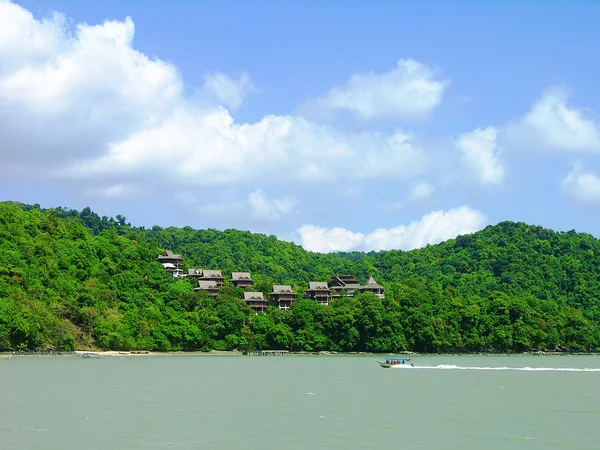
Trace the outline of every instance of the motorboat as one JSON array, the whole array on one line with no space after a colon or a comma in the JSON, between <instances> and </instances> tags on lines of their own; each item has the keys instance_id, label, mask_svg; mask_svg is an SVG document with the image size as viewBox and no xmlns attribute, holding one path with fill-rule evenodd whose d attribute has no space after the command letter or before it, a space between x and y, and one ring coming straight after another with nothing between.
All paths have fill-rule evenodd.
<instances>
[{"instance_id":1,"label":"motorboat","mask_svg":"<svg viewBox=\"0 0 600 450\"><path fill-rule=\"evenodd\" d=\"M384 368L403 367L414 367L414 363L411 362L411 358L404 358L386 357L383 361L377 360L380 366Z\"/></svg>"}]
</instances>

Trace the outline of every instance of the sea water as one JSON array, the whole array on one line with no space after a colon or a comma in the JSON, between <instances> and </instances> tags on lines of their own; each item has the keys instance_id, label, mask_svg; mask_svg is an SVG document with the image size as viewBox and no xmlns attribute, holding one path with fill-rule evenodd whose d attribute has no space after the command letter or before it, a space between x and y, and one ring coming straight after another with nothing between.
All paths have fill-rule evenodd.
<instances>
[{"instance_id":1,"label":"sea water","mask_svg":"<svg viewBox=\"0 0 600 450\"><path fill-rule=\"evenodd\" d=\"M335 356L134 356L85 359L70 356L40 357L19 356L0 362L0 449L80 449L388 449L404 447L414 449L591 449L600 450L600 356L413 357L414 367L382 369L373 357Z\"/></svg>"}]
</instances>

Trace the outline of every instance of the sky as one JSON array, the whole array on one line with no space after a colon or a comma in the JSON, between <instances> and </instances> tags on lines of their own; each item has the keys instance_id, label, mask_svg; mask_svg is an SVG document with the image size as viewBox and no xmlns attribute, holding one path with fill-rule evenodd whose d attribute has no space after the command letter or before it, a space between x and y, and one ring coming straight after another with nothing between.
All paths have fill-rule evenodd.
<instances>
[{"instance_id":1,"label":"sky","mask_svg":"<svg viewBox=\"0 0 600 450\"><path fill-rule=\"evenodd\" d=\"M133 226L153 227L232 228L274 235L316 252L415 249L508 220L519 221L560 231L574 230L600 236L600 2L351 1L209 1L0 1L0 198L48 207L90 208L102 216L124 215Z\"/></svg>"}]
</instances>

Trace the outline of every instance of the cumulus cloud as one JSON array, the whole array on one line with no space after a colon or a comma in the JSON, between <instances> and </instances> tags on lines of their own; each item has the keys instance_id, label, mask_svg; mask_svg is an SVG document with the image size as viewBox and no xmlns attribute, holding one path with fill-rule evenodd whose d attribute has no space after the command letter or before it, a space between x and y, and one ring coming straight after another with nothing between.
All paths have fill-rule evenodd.
<instances>
[{"instance_id":1,"label":"cumulus cloud","mask_svg":"<svg viewBox=\"0 0 600 450\"><path fill-rule=\"evenodd\" d=\"M586 172L580 162L576 162L573 166L572 171L562 179L561 186L565 193L579 203L592 205L600 205L600 177L590 172Z\"/></svg>"},{"instance_id":2,"label":"cumulus cloud","mask_svg":"<svg viewBox=\"0 0 600 450\"><path fill-rule=\"evenodd\" d=\"M372 72L355 74L342 86L332 88L328 93L314 101L315 106L334 111L348 111L364 120L395 119L417 119L426 116L442 103L443 95L448 82L437 77L434 71L426 65L412 59L402 59L397 62L396 67L387 73L376 73Z\"/></svg>"},{"instance_id":3,"label":"cumulus cloud","mask_svg":"<svg viewBox=\"0 0 600 450\"><path fill-rule=\"evenodd\" d=\"M499 158L499 148L496 141L497 135L497 129L493 127L488 127L484 129L478 128L472 132L461 134L455 144L461 153L462 160L470 172L473 178L483 185L491 185L500 183L504 179L505 173L505 169Z\"/></svg>"},{"instance_id":4,"label":"cumulus cloud","mask_svg":"<svg viewBox=\"0 0 600 450\"><path fill-rule=\"evenodd\" d=\"M401 225L388 229L379 228L366 235L352 232L343 228L328 228L311 225L304 225L298 229L302 246L309 250L319 252L362 250L367 251L376 250L374 251L395 249L408 250L423 247L428 244L435 244L459 235L470 234L483 228L487 222L487 218L480 212L464 206L446 211L435 211L423 216L421 220L412 222L407 225Z\"/></svg>"},{"instance_id":5,"label":"cumulus cloud","mask_svg":"<svg viewBox=\"0 0 600 450\"><path fill-rule=\"evenodd\" d=\"M256 92L256 88L251 80L250 75L246 73L242 73L238 79L234 79L223 73L218 72L206 74L203 89L204 93L213 97L216 101L234 111L241 105L244 99L249 93Z\"/></svg>"},{"instance_id":6,"label":"cumulus cloud","mask_svg":"<svg viewBox=\"0 0 600 450\"><path fill-rule=\"evenodd\" d=\"M301 244L306 250L325 253L339 251L349 251L357 249L365 236L361 233L355 233L340 227L328 228L308 224L301 226L298 230L301 237Z\"/></svg>"},{"instance_id":7,"label":"cumulus cloud","mask_svg":"<svg viewBox=\"0 0 600 450\"><path fill-rule=\"evenodd\" d=\"M148 192L159 183L168 183L171 190L193 186L218 186L259 182L266 177L273 181L332 182L337 180L410 179L428 170L427 160L410 135L400 130L391 134L342 132L327 126L322 126L301 117L269 115L253 123L237 123L225 107L202 107L184 96L182 80L176 67L157 59L152 59L133 48L134 24L130 18L93 25L79 24L72 29L60 14L40 20L18 5L2 1L0 5L0 93L0 156L4 160L0 171L6 176L35 175L38 179L52 177L93 184L99 189L128 184L133 178L138 183L147 183ZM254 86L246 74L235 80L223 74L210 74L202 89L234 109ZM423 71L410 62L413 72Z\"/></svg>"},{"instance_id":8,"label":"cumulus cloud","mask_svg":"<svg viewBox=\"0 0 600 450\"><path fill-rule=\"evenodd\" d=\"M269 116L253 124L236 124L227 110L219 109L205 114L195 114L187 110L180 110L160 124L138 131L119 143L111 145L105 155L72 165L62 173L66 176L77 178L119 173L124 177L131 173L150 173L190 185L212 186L256 182L268 176L271 181L329 182L338 180L385 179L409 179L425 172L428 164L422 150L415 146L410 135L400 132L386 137L377 133L346 134L324 126L319 126L300 117L284 116Z\"/></svg>"},{"instance_id":9,"label":"cumulus cloud","mask_svg":"<svg viewBox=\"0 0 600 450\"><path fill-rule=\"evenodd\" d=\"M144 123L149 123L161 117L179 100L182 92L182 83L176 68L159 60L153 60L131 47L135 26L129 17L122 22L110 21L94 26L81 24L71 29L63 16L56 14L46 19L36 20L28 11L17 5L3 1L0 5L0 124L0 155L8 172L15 168L46 168L78 157L101 154L104 150L106 142L121 139Z\"/></svg>"},{"instance_id":10,"label":"cumulus cloud","mask_svg":"<svg viewBox=\"0 0 600 450\"><path fill-rule=\"evenodd\" d=\"M297 202L296 199L290 198L288 197L280 199L270 199L261 189L257 189L249 195L248 200L255 217L270 219L277 219L284 215L288 215L293 209Z\"/></svg>"},{"instance_id":11,"label":"cumulus cloud","mask_svg":"<svg viewBox=\"0 0 600 450\"><path fill-rule=\"evenodd\" d=\"M600 153L600 125L587 110L569 105L567 91L561 88L554 87L546 91L527 114L520 120L508 126L505 131L505 137L509 144L520 149L553 152L579 152Z\"/></svg>"}]
</instances>

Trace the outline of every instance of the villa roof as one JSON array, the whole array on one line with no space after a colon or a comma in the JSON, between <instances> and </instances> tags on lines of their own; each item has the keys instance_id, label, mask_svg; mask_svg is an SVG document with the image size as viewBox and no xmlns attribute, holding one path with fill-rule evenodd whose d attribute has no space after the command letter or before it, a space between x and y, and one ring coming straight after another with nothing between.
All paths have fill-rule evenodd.
<instances>
[{"instance_id":1,"label":"villa roof","mask_svg":"<svg viewBox=\"0 0 600 450\"><path fill-rule=\"evenodd\" d=\"M252 280L251 276L249 272L232 272L232 280Z\"/></svg>"},{"instance_id":2,"label":"villa roof","mask_svg":"<svg viewBox=\"0 0 600 450\"><path fill-rule=\"evenodd\" d=\"M220 270L210 270L202 269L203 278L223 278L223 277Z\"/></svg>"},{"instance_id":3,"label":"villa roof","mask_svg":"<svg viewBox=\"0 0 600 450\"><path fill-rule=\"evenodd\" d=\"M218 284L213 281L203 280L199 280L198 283L198 289L208 290L209 289L217 289L219 288Z\"/></svg>"},{"instance_id":4,"label":"villa roof","mask_svg":"<svg viewBox=\"0 0 600 450\"><path fill-rule=\"evenodd\" d=\"M349 275L342 274L340 275L333 275L330 280L328 284L330 286L336 284L346 287L350 287L351 288L355 286L353 285L359 286L359 283L355 280L353 276Z\"/></svg>"},{"instance_id":5,"label":"villa roof","mask_svg":"<svg viewBox=\"0 0 600 450\"><path fill-rule=\"evenodd\" d=\"M294 294L294 293L290 285L273 285L273 290L272 294Z\"/></svg>"},{"instance_id":6,"label":"villa roof","mask_svg":"<svg viewBox=\"0 0 600 450\"><path fill-rule=\"evenodd\" d=\"M325 282L323 282L309 281L309 290L325 290L329 291L330 290L327 283Z\"/></svg>"},{"instance_id":7,"label":"villa roof","mask_svg":"<svg viewBox=\"0 0 600 450\"><path fill-rule=\"evenodd\" d=\"M264 297L262 292L244 292L244 301L248 301L253 300L253 301L260 300L265 301Z\"/></svg>"},{"instance_id":8,"label":"villa roof","mask_svg":"<svg viewBox=\"0 0 600 450\"><path fill-rule=\"evenodd\" d=\"M376 282L374 278L371 276L368 281L366 285L361 286L360 288L366 288L379 289L383 289L383 286L382 286Z\"/></svg>"},{"instance_id":9,"label":"villa roof","mask_svg":"<svg viewBox=\"0 0 600 450\"><path fill-rule=\"evenodd\" d=\"M164 259L178 259L183 260L183 258L181 254L176 254L174 253L170 250L164 250L164 252L156 258L157 260Z\"/></svg>"},{"instance_id":10,"label":"villa roof","mask_svg":"<svg viewBox=\"0 0 600 450\"><path fill-rule=\"evenodd\" d=\"M344 290L353 289L359 289L360 287L361 286L357 283L348 283L350 284L345 284L341 286L332 286L331 289L337 289L335 290L346 289Z\"/></svg>"},{"instance_id":11,"label":"villa roof","mask_svg":"<svg viewBox=\"0 0 600 450\"><path fill-rule=\"evenodd\" d=\"M346 274L339 274L337 275L333 275L332 278L336 278L346 283L357 283L357 282L352 275Z\"/></svg>"}]
</instances>

